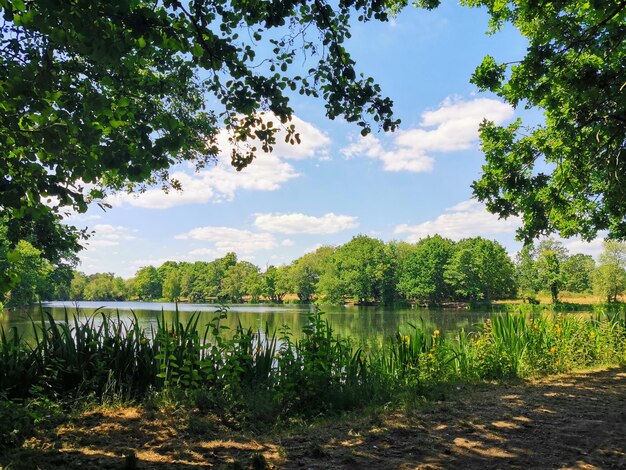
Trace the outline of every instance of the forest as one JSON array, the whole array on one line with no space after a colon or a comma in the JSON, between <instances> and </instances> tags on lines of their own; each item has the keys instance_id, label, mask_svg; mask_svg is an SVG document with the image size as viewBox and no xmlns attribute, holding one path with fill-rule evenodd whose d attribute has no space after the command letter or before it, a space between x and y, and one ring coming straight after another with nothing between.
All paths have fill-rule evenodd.
<instances>
[{"instance_id":1,"label":"forest","mask_svg":"<svg viewBox=\"0 0 626 470\"><path fill-rule=\"evenodd\" d=\"M323 246L296 259L288 265L259 267L248 261L239 260L234 252L212 261L180 262L168 261L159 266L141 267L131 279L123 279L110 273L83 274L66 265L54 266L42 259L38 250L25 241L20 242L12 256L12 261L20 276L20 282L5 295L4 303L8 306L20 306L48 300L102 301L123 300L233 303L284 302L376 305L411 304L441 306L448 302L490 303L495 300L518 298L528 302L536 302L540 292L549 294L553 303L557 303L561 292L592 295L608 302L616 301L626 288L626 243L606 241L598 263L589 255L569 253L561 241L550 239L527 245L511 259L501 244L481 237L469 238L456 242L438 235L427 237L414 244L392 241L388 243L361 234L339 247Z\"/></svg>"}]
</instances>

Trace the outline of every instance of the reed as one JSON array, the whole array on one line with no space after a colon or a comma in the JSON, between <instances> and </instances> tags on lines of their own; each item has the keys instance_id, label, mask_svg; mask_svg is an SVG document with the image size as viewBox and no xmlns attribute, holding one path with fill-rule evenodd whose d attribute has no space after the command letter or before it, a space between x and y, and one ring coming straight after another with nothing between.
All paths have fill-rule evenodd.
<instances>
[{"instance_id":1,"label":"reed","mask_svg":"<svg viewBox=\"0 0 626 470\"><path fill-rule=\"evenodd\" d=\"M229 422L261 422L297 416L313 416L396 400L437 384L538 375L568 371L576 368L626 363L626 314L622 311L598 312L590 317L567 314L510 313L494 316L477 332L469 334L463 331L447 336L423 324L410 325L408 333L395 335L381 345L367 349L359 348L351 339L338 337L321 312L311 313L298 341L285 326L278 334L267 328L255 331L240 324L231 332L221 324L228 311L220 307L213 319L203 326L200 314L191 314L184 322L177 310L170 320L162 312L154 328L144 331L134 315L128 320L98 313L86 319L67 313L61 321L42 311L41 319L31 321L33 341L27 341L14 327L7 331L0 327L0 394L6 398L27 400L38 396L71 398L80 395L91 395L101 400L111 396L140 399L167 391L182 390L201 410L213 410Z\"/></svg>"}]
</instances>

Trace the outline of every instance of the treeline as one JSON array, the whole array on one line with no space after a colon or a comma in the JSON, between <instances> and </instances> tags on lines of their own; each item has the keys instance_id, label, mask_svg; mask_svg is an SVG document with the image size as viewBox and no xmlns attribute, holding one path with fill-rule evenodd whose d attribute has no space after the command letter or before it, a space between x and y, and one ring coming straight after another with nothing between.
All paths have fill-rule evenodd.
<instances>
[{"instance_id":1,"label":"treeline","mask_svg":"<svg viewBox=\"0 0 626 470\"><path fill-rule=\"evenodd\" d=\"M71 282L70 295L72 299L81 300L163 299L172 301L181 299L192 302L222 302L263 301L282 302L289 293L300 302L309 302L316 299L332 303L351 301L361 304L390 304L400 301L414 301L431 304L452 300L481 301L512 297L516 294L515 268L503 247L496 242L480 238L467 239L457 243L439 236L429 237L416 244L397 242L385 242L362 235L339 247L324 246L297 259L288 265L267 267L264 271L250 262L237 260L236 254L232 253L210 262L167 262L158 267L150 266L141 268L134 277L126 281L109 274L86 275L76 272Z\"/></svg>"},{"instance_id":2,"label":"treeline","mask_svg":"<svg viewBox=\"0 0 626 470\"><path fill-rule=\"evenodd\" d=\"M456 242L438 235L427 237L414 244L394 241L387 243L361 234L340 247L324 246L295 260L289 265L267 267L264 271L250 262L238 260L235 252L210 262L167 262L158 267L148 266L140 268L133 278L125 280L110 273L84 274L73 270L67 265L53 266L43 260L39 252L26 242L21 242L11 256L11 262L19 268L20 280L4 299L6 305L21 305L43 300L180 300L192 302L284 302L287 296L303 303L315 300L332 303L387 304L402 302L436 305L452 301L485 302L519 296L532 302L540 292L549 292L557 302L561 292L595 294L609 301L616 301L626 288L626 244L607 240L598 267L591 256L580 254L571 255L561 242L550 239L525 247L512 259L498 242L479 237L466 239Z\"/></svg>"}]
</instances>

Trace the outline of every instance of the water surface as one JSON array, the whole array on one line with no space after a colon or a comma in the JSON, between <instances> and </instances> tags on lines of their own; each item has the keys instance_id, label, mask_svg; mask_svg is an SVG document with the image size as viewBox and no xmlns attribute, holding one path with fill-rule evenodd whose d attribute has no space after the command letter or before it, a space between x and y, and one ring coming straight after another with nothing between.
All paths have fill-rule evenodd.
<instances>
[{"instance_id":1,"label":"water surface","mask_svg":"<svg viewBox=\"0 0 626 470\"><path fill-rule=\"evenodd\" d=\"M457 310L430 310L414 308L368 307L344 307L322 306L324 314L337 334L359 340L379 342L399 331L408 332L411 324L423 324L427 328L450 332L462 329L469 330L474 329L491 314L483 311ZM119 315L122 321L130 321L134 314L142 327L149 331L157 325L157 319L163 313L168 320L174 318L176 305L172 303L146 302L47 302L42 304L43 310L50 313L56 319L63 319L66 312L71 316L77 313L81 319L104 314L114 316ZM308 315L313 311L313 306L292 304L277 305L265 304L228 305L227 318L221 322L232 331L240 321L245 328L251 327L256 330L268 328L270 332L280 330L285 324L296 338L300 336L302 328L306 323ZM31 318L40 319L40 306L30 308L5 310L0 316L0 324L5 330L14 327L27 336L31 334ZM193 304L179 303L178 307L180 318L183 323L196 311L200 316L199 325L205 325L215 318L218 306L210 304Z\"/></svg>"}]
</instances>

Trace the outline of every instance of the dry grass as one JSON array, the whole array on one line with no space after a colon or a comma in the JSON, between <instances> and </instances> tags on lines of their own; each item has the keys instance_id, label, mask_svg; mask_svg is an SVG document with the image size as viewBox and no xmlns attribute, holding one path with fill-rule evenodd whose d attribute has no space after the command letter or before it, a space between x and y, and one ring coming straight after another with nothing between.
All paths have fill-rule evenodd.
<instances>
[{"instance_id":1,"label":"dry grass","mask_svg":"<svg viewBox=\"0 0 626 470\"><path fill-rule=\"evenodd\" d=\"M0 458L0 468L4 465L13 470L40 468L134 468L126 455L135 454L138 469L255 468L356 468L433 469L458 467L472 469L503 468L625 468L626 462L626 369L620 368L565 375L546 379L502 385L494 384L461 387L443 391L438 400L403 410L382 410L319 421L313 425L292 426L288 429L264 435L248 435L225 428L214 417L173 409L151 412L139 407L100 408L91 410L55 428L42 430L22 448Z\"/></svg>"}]
</instances>

